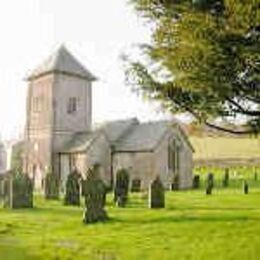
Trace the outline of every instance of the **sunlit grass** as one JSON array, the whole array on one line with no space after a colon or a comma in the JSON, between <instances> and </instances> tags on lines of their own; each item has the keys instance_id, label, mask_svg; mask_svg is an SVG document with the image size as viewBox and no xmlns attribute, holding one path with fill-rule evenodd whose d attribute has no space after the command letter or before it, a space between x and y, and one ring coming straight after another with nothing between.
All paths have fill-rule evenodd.
<instances>
[{"instance_id":1,"label":"sunlit grass","mask_svg":"<svg viewBox=\"0 0 260 260\"><path fill-rule=\"evenodd\" d=\"M110 218L109 222L90 225L83 225L82 220L83 208L64 207L61 201L55 202L47 202L41 197L36 198L36 208L31 210L0 210L0 259L257 259L260 254L260 188L259 184L250 189L250 194L244 195L239 187L224 189L215 189L212 196L206 196L204 190L190 191L166 192L166 209L156 210L147 209L147 197L143 194L131 194L128 206L120 209L113 206L111 194L108 197L107 209Z\"/></svg>"},{"instance_id":2,"label":"sunlit grass","mask_svg":"<svg viewBox=\"0 0 260 260\"><path fill-rule=\"evenodd\" d=\"M198 137L190 136L190 140L195 149L194 159L220 159L235 158L239 159L254 158L260 158L260 138L252 137L239 138L233 137Z\"/></svg>"}]
</instances>

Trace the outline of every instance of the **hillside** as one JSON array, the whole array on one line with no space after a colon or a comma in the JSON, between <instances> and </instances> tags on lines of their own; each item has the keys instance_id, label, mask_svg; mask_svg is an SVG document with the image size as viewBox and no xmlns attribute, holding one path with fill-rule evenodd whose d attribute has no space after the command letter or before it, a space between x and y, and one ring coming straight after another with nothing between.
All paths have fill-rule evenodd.
<instances>
[{"instance_id":1,"label":"hillside","mask_svg":"<svg viewBox=\"0 0 260 260\"><path fill-rule=\"evenodd\" d=\"M223 137L197 137L191 136L190 140L195 149L194 158L195 164L204 165L204 164L208 165L224 164L232 164L236 165L239 164L243 165L247 164L256 165L254 164L260 165L260 139L254 138L245 138Z\"/></svg>"},{"instance_id":2,"label":"hillside","mask_svg":"<svg viewBox=\"0 0 260 260\"><path fill-rule=\"evenodd\" d=\"M210 129L210 128L191 125L185 125L184 128L187 133L194 148L195 149L194 158L195 165L211 165L215 166L236 165L260 165L260 138L247 136L242 136L244 137L229 134Z\"/></svg>"}]
</instances>

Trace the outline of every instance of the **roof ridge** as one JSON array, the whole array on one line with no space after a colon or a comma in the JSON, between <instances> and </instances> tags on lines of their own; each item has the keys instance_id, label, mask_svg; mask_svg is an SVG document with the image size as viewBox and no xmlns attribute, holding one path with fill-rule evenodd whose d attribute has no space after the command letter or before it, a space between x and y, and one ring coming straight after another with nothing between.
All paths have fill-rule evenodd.
<instances>
[{"instance_id":1,"label":"roof ridge","mask_svg":"<svg viewBox=\"0 0 260 260\"><path fill-rule=\"evenodd\" d=\"M93 81L97 79L89 70L85 68L79 60L72 54L70 52L64 45L62 45L54 52L38 66L31 72L27 78L27 80L32 80L34 79L50 73L56 73L54 72L65 73L84 78Z\"/></svg>"}]
</instances>

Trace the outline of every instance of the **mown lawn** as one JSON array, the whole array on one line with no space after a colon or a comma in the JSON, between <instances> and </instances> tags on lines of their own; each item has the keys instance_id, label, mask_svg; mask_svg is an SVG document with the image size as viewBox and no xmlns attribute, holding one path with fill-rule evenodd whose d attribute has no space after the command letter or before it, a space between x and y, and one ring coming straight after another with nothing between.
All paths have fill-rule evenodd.
<instances>
[{"instance_id":1,"label":"mown lawn","mask_svg":"<svg viewBox=\"0 0 260 260\"><path fill-rule=\"evenodd\" d=\"M105 223L90 225L82 225L82 208L64 207L61 202L46 202L41 198L36 198L36 208L31 210L14 210L0 209L0 259L107 259L220 259L259 259L260 253L260 186L254 186L248 195L243 195L240 188L217 189L212 196L206 196L203 190L191 191L166 192L166 209L158 210L151 210L146 207L146 199L144 194L132 194L127 208L119 209L112 206L112 196L108 196L108 204L107 208L110 220Z\"/></svg>"}]
</instances>

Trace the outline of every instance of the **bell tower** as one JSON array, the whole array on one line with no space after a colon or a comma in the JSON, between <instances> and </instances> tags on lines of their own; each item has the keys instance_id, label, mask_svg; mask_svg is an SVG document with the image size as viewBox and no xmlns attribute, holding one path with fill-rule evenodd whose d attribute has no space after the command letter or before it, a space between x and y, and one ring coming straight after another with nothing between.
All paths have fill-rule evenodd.
<instances>
[{"instance_id":1,"label":"bell tower","mask_svg":"<svg viewBox=\"0 0 260 260\"><path fill-rule=\"evenodd\" d=\"M51 167L55 172L55 168L57 157L55 155L59 153L65 143L71 139L74 134L81 132L87 132L91 130L92 120L92 82L97 79L85 68L78 61L64 46L62 46L41 65L32 72L27 79L28 83L25 140L24 170L34 178L36 189L40 189L42 184L43 175L47 167Z\"/></svg>"}]
</instances>

